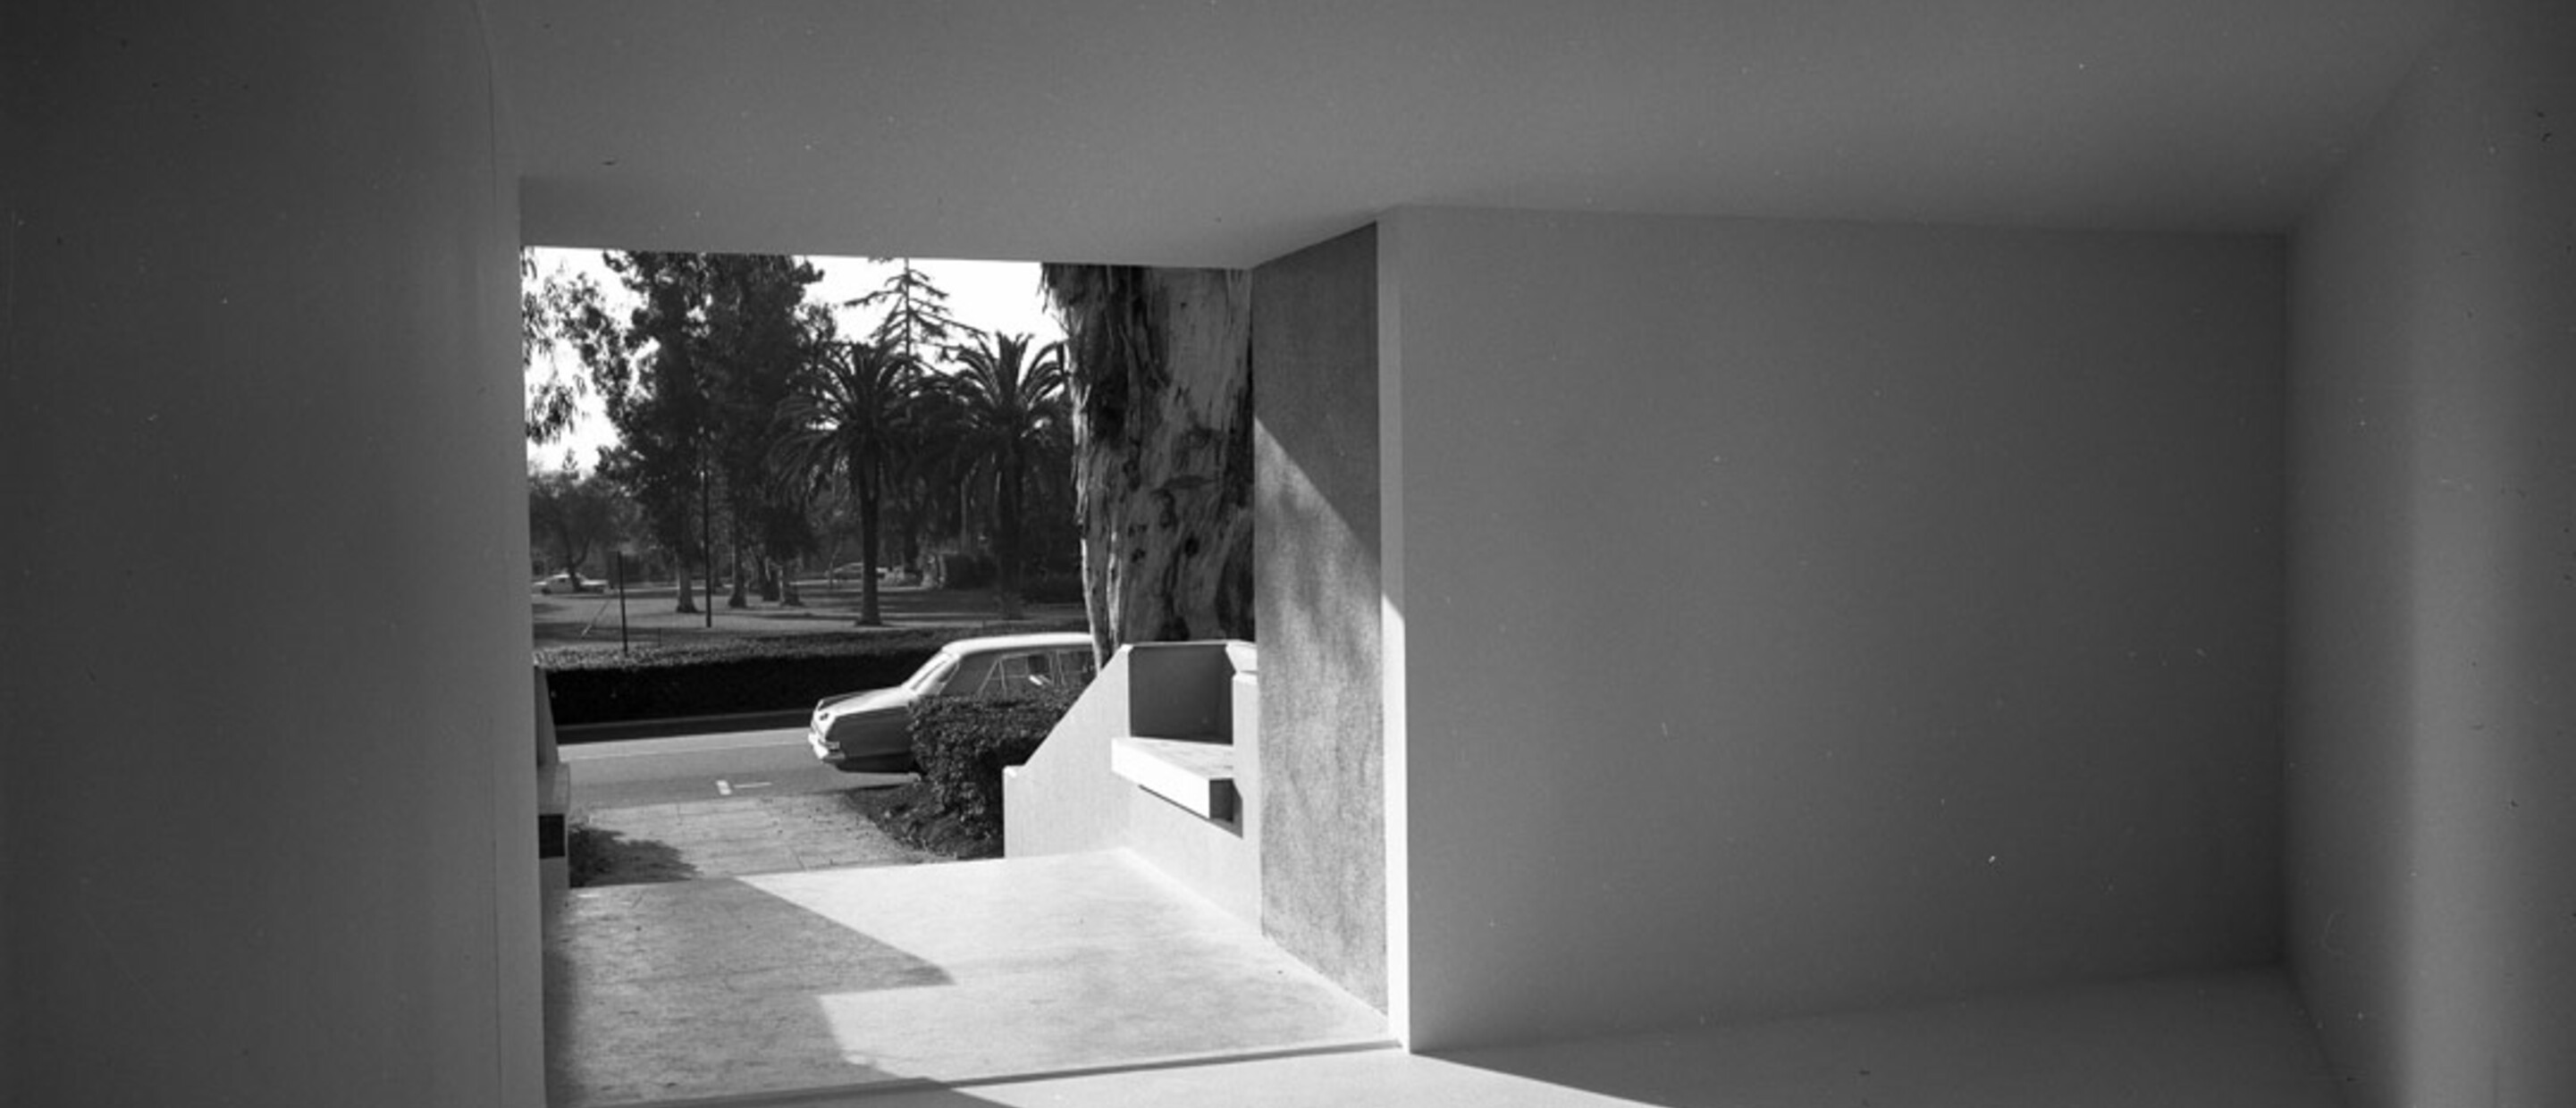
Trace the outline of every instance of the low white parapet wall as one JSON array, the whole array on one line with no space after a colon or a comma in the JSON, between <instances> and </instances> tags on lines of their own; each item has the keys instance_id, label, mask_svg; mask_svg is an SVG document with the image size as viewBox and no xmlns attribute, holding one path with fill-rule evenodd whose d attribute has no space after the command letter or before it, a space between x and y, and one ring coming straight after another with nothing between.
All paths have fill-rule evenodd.
<instances>
[{"instance_id":1,"label":"low white parapet wall","mask_svg":"<svg viewBox=\"0 0 2576 1108\"><path fill-rule=\"evenodd\" d=\"M1257 656L1248 642L1136 644L1119 650L1027 764L1004 771L1005 855L1016 857L1127 848L1246 922L1258 925L1261 904L1257 790L1252 784L1258 761Z\"/></svg>"}]
</instances>

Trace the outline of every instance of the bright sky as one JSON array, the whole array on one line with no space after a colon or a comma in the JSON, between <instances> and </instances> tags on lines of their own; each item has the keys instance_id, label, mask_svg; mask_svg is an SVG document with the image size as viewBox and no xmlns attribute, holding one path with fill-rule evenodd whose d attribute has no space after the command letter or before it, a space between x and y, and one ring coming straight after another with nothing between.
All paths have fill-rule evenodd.
<instances>
[{"instance_id":1,"label":"bright sky","mask_svg":"<svg viewBox=\"0 0 2576 1108\"><path fill-rule=\"evenodd\" d=\"M948 296L947 306L958 321L991 332L1032 334L1035 345L1062 340L1063 335L1038 289L1038 264L1032 263L915 259L914 265ZM884 313L843 308L839 305L879 288L898 264L862 258L810 256L805 259L822 272L822 279L806 288L808 301L833 305L843 337L864 336ZM617 440L594 395L584 400L581 418L568 435L544 446L527 446L530 465L560 470L568 450L583 471L593 467L598 449ZM533 249L539 275L561 271L587 275L605 292L612 316L623 321L635 300L605 263L599 250ZM564 372L579 375L578 358L566 349L554 354Z\"/></svg>"}]
</instances>

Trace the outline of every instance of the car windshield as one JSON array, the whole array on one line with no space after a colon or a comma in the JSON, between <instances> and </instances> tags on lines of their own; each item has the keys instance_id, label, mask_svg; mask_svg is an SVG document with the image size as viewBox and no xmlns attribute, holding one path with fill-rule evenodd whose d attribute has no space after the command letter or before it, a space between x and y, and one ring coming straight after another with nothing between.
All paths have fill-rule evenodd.
<instances>
[{"instance_id":1,"label":"car windshield","mask_svg":"<svg viewBox=\"0 0 2576 1108\"><path fill-rule=\"evenodd\" d=\"M956 667L957 659L953 654L944 651L935 655L904 683L903 687L917 694L926 694L936 692Z\"/></svg>"}]
</instances>

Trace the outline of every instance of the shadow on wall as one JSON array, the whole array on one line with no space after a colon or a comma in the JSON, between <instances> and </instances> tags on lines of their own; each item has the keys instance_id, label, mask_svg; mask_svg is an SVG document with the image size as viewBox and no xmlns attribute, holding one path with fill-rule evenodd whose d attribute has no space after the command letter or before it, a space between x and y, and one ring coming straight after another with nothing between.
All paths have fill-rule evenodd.
<instances>
[{"instance_id":1,"label":"shadow on wall","mask_svg":"<svg viewBox=\"0 0 2576 1108\"><path fill-rule=\"evenodd\" d=\"M1256 572L1263 675L1260 797L1264 930L1281 945L1381 1011L1387 1005L1382 616L1377 288L1378 238L1371 226L1260 266L1253 274L1254 362L1257 385L1255 513L1261 540Z\"/></svg>"}]
</instances>

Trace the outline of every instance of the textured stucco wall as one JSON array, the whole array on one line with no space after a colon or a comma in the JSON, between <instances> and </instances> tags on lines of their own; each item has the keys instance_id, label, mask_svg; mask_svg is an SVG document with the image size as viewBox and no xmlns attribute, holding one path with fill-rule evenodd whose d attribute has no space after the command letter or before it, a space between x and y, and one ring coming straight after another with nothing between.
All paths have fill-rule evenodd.
<instances>
[{"instance_id":1,"label":"textured stucco wall","mask_svg":"<svg viewBox=\"0 0 2576 1108\"><path fill-rule=\"evenodd\" d=\"M1401 456L1385 459L1401 561L1388 666L1403 676L1388 745L1405 759L1390 810L1405 869L1398 1030L1421 1049L1893 1004L1929 997L2157 972L2267 964L2279 956L2284 244L2271 236L2165 236L1405 209L1381 220Z\"/></svg>"},{"instance_id":2,"label":"textured stucco wall","mask_svg":"<svg viewBox=\"0 0 2576 1108\"><path fill-rule=\"evenodd\" d=\"M1380 717L1376 269L1375 231L1364 228L1253 270L1257 580L1261 673L1263 921L1280 944L1372 1004L1386 1004Z\"/></svg>"},{"instance_id":3,"label":"textured stucco wall","mask_svg":"<svg viewBox=\"0 0 2576 1108\"><path fill-rule=\"evenodd\" d=\"M0 52L9 115L0 386L0 516L11 550L0 664L0 1104L534 1106L542 1102L533 734L516 320L516 191L475 2L9 6Z\"/></svg>"},{"instance_id":4,"label":"textured stucco wall","mask_svg":"<svg viewBox=\"0 0 2576 1108\"><path fill-rule=\"evenodd\" d=\"M2373 137L2293 237L2293 314L2289 760L2290 961L2356 1108L2443 1104L2576 1105L2576 671L2576 66L2576 10L2559 3L2480 3L2398 94Z\"/></svg>"}]
</instances>

